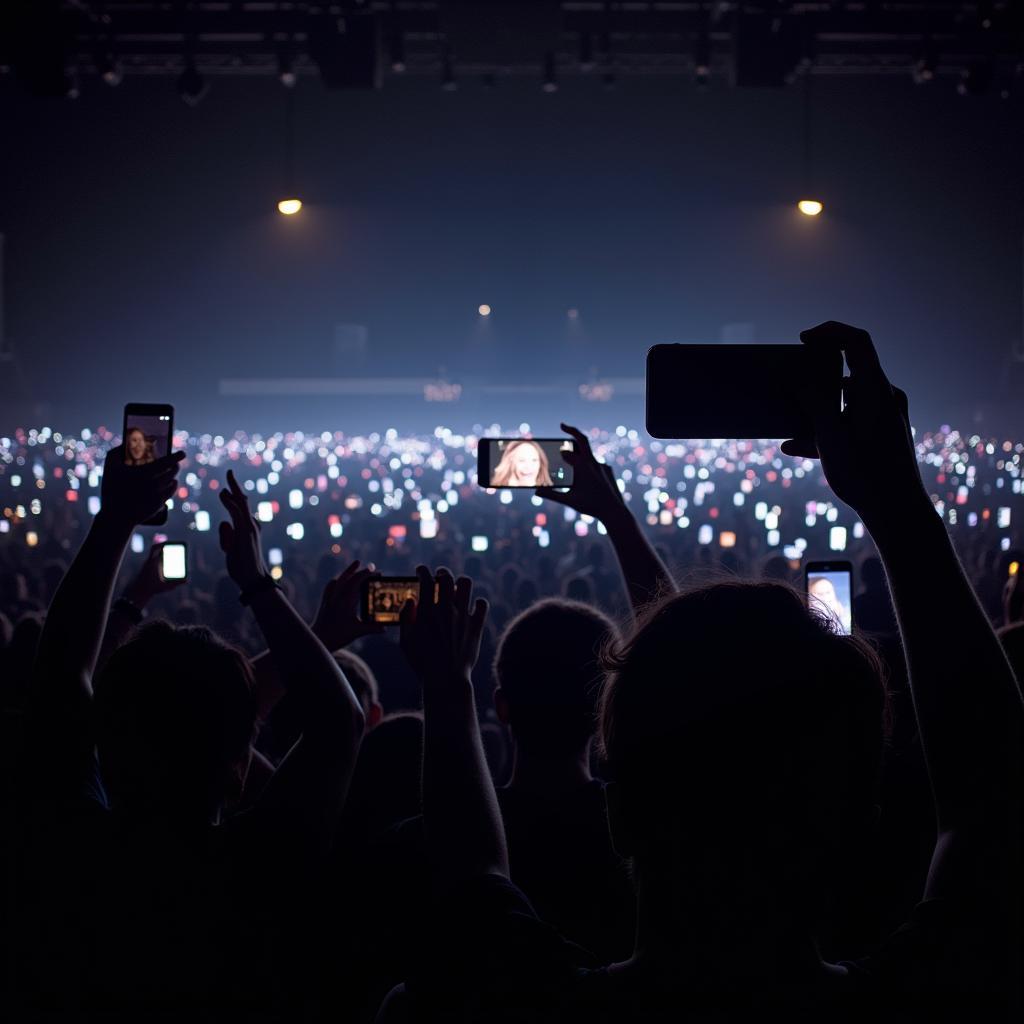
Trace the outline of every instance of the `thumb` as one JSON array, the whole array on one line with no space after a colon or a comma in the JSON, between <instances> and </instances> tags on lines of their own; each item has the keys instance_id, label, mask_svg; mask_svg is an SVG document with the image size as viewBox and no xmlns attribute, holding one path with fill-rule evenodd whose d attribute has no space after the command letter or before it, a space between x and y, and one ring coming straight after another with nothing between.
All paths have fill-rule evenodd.
<instances>
[{"instance_id":1,"label":"thumb","mask_svg":"<svg viewBox=\"0 0 1024 1024\"><path fill-rule=\"evenodd\" d=\"M234 530L230 523L222 521L219 525L219 539L221 550L227 553L233 547L234 539Z\"/></svg>"},{"instance_id":2,"label":"thumb","mask_svg":"<svg viewBox=\"0 0 1024 1024\"><path fill-rule=\"evenodd\" d=\"M555 503L571 507L575 507L573 502L570 499L571 492L564 492L548 487L543 487L536 490L537 496Z\"/></svg>"}]
</instances>

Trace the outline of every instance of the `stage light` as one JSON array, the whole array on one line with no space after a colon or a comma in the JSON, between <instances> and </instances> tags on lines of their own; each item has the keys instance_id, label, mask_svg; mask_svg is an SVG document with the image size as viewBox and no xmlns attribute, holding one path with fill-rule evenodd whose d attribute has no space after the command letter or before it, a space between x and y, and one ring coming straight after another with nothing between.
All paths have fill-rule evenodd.
<instances>
[{"instance_id":1,"label":"stage light","mask_svg":"<svg viewBox=\"0 0 1024 1024\"><path fill-rule=\"evenodd\" d=\"M553 93L558 91L555 55L550 51L545 54L543 67L544 67L542 88L545 93Z\"/></svg>"},{"instance_id":2,"label":"stage light","mask_svg":"<svg viewBox=\"0 0 1024 1024\"><path fill-rule=\"evenodd\" d=\"M807 199L803 199L797 202L797 207L800 212L806 216L813 217L820 215L823 210L823 203L817 200Z\"/></svg>"},{"instance_id":3,"label":"stage light","mask_svg":"<svg viewBox=\"0 0 1024 1024\"><path fill-rule=\"evenodd\" d=\"M443 91L453 92L458 90L458 85L455 76L453 63L449 54L445 53L442 64L441 87Z\"/></svg>"},{"instance_id":4,"label":"stage light","mask_svg":"<svg viewBox=\"0 0 1024 1024\"><path fill-rule=\"evenodd\" d=\"M301 199L295 198L287 198L280 200L277 204L277 208L280 213L284 215L289 216L296 214L302 209L302 203Z\"/></svg>"},{"instance_id":5,"label":"stage light","mask_svg":"<svg viewBox=\"0 0 1024 1024\"><path fill-rule=\"evenodd\" d=\"M488 304L484 303L478 307L478 312L480 316L486 317L490 315L492 310Z\"/></svg>"},{"instance_id":6,"label":"stage light","mask_svg":"<svg viewBox=\"0 0 1024 1024\"><path fill-rule=\"evenodd\" d=\"M194 63L190 61L178 79L177 88L180 98L188 105L195 106L201 101L208 88L206 81L198 71Z\"/></svg>"},{"instance_id":7,"label":"stage light","mask_svg":"<svg viewBox=\"0 0 1024 1024\"><path fill-rule=\"evenodd\" d=\"M937 61L934 54L928 52L916 62L913 72L913 79L915 84L922 85L931 82L935 77L937 66Z\"/></svg>"},{"instance_id":8,"label":"stage light","mask_svg":"<svg viewBox=\"0 0 1024 1024\"><path fill-rule=\"evenodd\" d=\"M405 73L407 67L405 54L404 35L400 28L396 28L392 33L390 37L390 50L392 71L397 74Z\"/></svg>"},{"instance_id":9,"label":"stage light","mask_svg":"<svg viewBox=\"0 0 1024 1024\"><path fill-rule=\"evenodd\" d=\"M115 87L121 83L123 76L121 68L110 54L103 54L97 60L97 71L104 82L111 87Z\"/></svg>"},{"instance_id":10,"label":"stage light","mask_svg":"<svg viewBox=\"0 0 1024 1024\"><path fill-rule=\"evenodd\" d=\"M297 77L289 57L285 54L280 54L278 61L278 77L280 84L286 88L293 88L297 82Z\"/></svg>"}]
</instances>

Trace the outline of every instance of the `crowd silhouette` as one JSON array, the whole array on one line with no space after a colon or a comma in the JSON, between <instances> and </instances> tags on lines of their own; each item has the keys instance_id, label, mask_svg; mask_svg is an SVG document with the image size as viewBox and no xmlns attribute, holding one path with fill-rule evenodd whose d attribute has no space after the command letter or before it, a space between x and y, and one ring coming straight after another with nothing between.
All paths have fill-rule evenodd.
<instances>
[{"instance_id":1,"label":"crowd silhouette","mask_svg":"<svg viewBox=\"0 0 1024 1024\"><path fill-rule=\"evenodd\" d=\"M355 557L341 572L307 571L301 587L272 573L252 500L232 469L220 479L222 576L210 575L206 595L174 603L172 621L143 613L190 586L160 579L157 545L121 590L117 579L135 531L178 491L183 451L129 466L119 446L106 454L101 505L69 566L8 577L0 604L5 772L5 1002L17 1019L210 1019L383 1021L1018 1020L1020 997L1021 772L1024 584L995 571L969 580L922 479L904 393L889 382L866 331L830 322L800 336L822 368L841 351L848 365L843 407L813 373L801 394L815 432L782 445L788 457L818 460L831 491L863 522L870 542L848 637L792 584L788 562L760 562L757 573L680 578L629 508L612 466L595 458L587 435L570 426L572 489L538 488L546 509L561 505L603 526L583 565L495 566L478 553L449 566L417 566L418 597L403 604L397 633L360 616L360 591L376 568Z\"/></svg>"}]
</instances>

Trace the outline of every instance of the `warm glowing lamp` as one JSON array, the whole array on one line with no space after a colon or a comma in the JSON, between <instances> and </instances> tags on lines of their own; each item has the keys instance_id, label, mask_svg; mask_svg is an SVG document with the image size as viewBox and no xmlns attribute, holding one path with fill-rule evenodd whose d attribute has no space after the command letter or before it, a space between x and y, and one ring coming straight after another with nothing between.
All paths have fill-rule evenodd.
<instances>
[{"instance_id":1,"label":"warm glowing lamp","mask_svg":"<svg viewBox=\"0 0 1024 1024\"><path fill-rule=\"evenodd\" d=\"M277 207L280 213L284 215L289 216L296 214L302 209L302 201L297 198L287 198L279 201Z\"/></svg>"},{"instance_id":2,"label":"warm glowing lamp","mask_svg":"<svg viewBox=\"0 0 1024 1024\"><path fill-rule=\"evenodd\" d=\"M485 317L490 315L491 311L491 307L487 304L481 304L478 308L479 315Z\"/></svg>"},{"instance_id":3,"label":"warm glowing lamp","mask_svg":"<svg viewBox=\"0 0 1024 1024\"><path fill-rule=\"evenodd\" d=\"M807 199L802 199L797 203L797 207L800 212L806 216L811 217L815 217L821 214L823 210L823 203L817 200Z\"/></svg>"}]
</instances>

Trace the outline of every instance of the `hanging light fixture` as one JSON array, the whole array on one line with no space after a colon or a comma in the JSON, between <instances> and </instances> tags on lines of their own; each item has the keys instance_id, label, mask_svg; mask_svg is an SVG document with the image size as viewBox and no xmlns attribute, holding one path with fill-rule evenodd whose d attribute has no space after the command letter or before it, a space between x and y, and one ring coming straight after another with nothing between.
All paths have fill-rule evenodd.
<instances>
[{"instance_id":1,"label":"hanging light fixture","mask_svg":"<svg viewBox=\"0 0 1024 1024\"><path fill-rule=\"evenodd\" d=\"M293 102L294 90L289 88L286 92L286 133L285 146L286 168L286 193L277 203L278 212L286 216L293 216L301 211L303 204L301 199L297 195L294 188L294 164L293 153L294 145Z\"/></svg>"},{"instance_id":2,"label":"hanging light fixture","mask_svg":"<svg viewBox=\"0 0 1024 1024\"><path fill-rule=\"evenodd\" d=\"M824 204L820 199L813 198L812 183L812 176L810 106L810 66L804 68L803 91L803 108L802 127L803 131L802 148L803 197L797 201L797 208L802 215L809 217L817 217L823 212Z\"/></svg>"}]
</instances>

